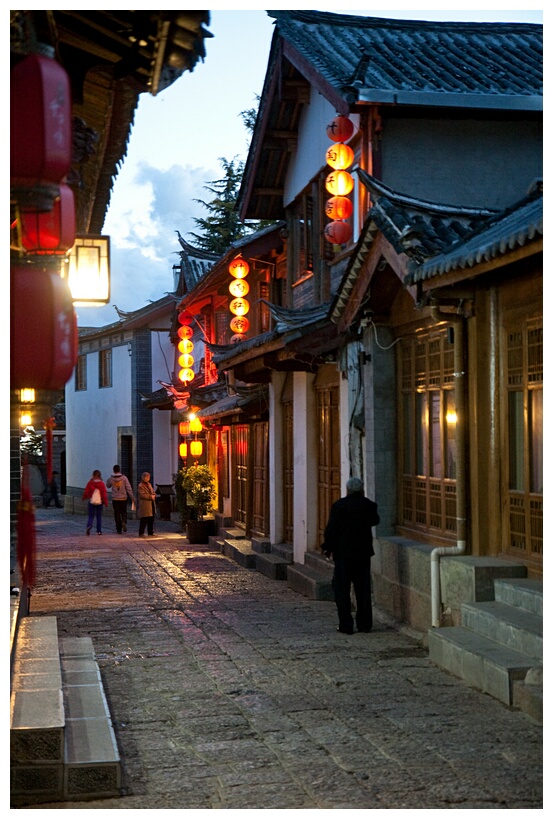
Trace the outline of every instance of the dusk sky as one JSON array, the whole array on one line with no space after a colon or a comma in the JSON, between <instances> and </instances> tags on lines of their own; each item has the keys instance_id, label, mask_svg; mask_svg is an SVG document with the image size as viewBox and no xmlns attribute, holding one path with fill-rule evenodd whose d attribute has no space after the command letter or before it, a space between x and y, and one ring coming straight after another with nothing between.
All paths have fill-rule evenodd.
<instances>
[{"instance_id":1,"label":"dusk sky","mask_svg":"<svg viewBox=\"0 0 553 819\"><path fill-rule=\"evenodd\" d=\"M251 10L211 10L211 22L207 27L214 37L206 40L206 59L156 97L146 94L141 95L130 138L128 152L115 182L103 232L111 237L112 298L110 304L101 308L76 308L80 326L102 326L118 320L114 305L125 311L135 310L173 290L172 268L178 261L179 247L176 230L193 243L189 234L197 229L193 219L208 216L205 208L193 200L209 200L213 197L203 186L223 176L220 158L246 160L249 136L242 122L241 112L257 105L256 98L262 90L273 30L273 18L252 6ZM489 10L483 11L475 4L473 9L466 5L463 11L449 11L443 3L425 11L410 9L407 2L403 10L335 10L318 3L313 10L393 18L496 22L509 21L542 23L544 14L540 9L506 10L507 3L487 4Z\"/></svg>"}]
</instances>

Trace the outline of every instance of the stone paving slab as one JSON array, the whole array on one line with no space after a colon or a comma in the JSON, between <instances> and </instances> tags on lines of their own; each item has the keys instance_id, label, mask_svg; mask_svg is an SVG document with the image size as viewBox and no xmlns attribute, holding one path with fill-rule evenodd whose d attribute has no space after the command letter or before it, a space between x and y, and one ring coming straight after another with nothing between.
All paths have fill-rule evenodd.
<instances>
[{"instance_id":1,"label":"stone paving slab","mask_svg":"<svg viewBox=\"0 0 553 819\"><path fill-rule=\"evenodd\" d=\"M82 518L48 510L38 511L37 585L32 598L32 615L57 617L60 636L92 638L121 756L123 795L118 798L72 801L71 809L185 809L189 810L298 809L542 809L542 726L523 713L512 710L438 668L429 659L423 643L376 612L374 632L349 636L337 633L335 603L306 599L284 584L238 565L208 546L190 546L174 524L156 521L156 539L117 536L108 530L92 550L82 529ZM69 805L50 803L28 809L67 809ZM80 581L80 605L76 605L75 577ZM71 605L63 589L71 589Z\"/></svg>"}]
</instances>

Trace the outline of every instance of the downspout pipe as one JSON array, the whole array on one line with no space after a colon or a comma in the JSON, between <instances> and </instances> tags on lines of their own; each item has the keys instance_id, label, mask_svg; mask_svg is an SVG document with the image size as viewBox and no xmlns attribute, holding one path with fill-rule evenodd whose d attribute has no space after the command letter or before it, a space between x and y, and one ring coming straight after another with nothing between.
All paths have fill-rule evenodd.
<instances>
[{"instance_id":1,"label":"downspout pipe","mask_svg":"<svg viewBox=\"0 0 553 819\"><path fill-rule=\"evenodd\" d=\"M432 300L430 306L430 314L435 321L446 321L454 327L454 388L456 415L456 517L457 545L450 547L437 547L431 551L431 607L432 627L441 627L440 607L441 600L440 589L440 557L445 556L454 556L463 554L466 549L466 531L467 527L466 512L466 456L465 451L466 437L466 375L464 368L465 324L463 316L440 312L438 300Z\"/></svg>"}]
</instances>

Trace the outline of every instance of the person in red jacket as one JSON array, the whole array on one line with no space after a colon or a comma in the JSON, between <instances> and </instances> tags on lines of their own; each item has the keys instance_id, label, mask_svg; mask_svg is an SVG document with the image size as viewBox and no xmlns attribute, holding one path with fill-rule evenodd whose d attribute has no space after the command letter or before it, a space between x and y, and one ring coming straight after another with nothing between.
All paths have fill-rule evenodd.
<instances>
[{"instance_id":1,"label":"person in red jacket","mask_svg":"<svg viewBox=\"0 0 553 819\"><path fill-rule=\"evenodd\" d=\"M350 478L346 485L347 494L332 505L324 534L324 542L321 548L324 554L334 559L334 573L332 582L339 621L338 631L348 634L353 634L353 620L351 612L351 586L353 585L356 601L356 623L358 632L370 632L373 624L371 597L371 558L374 554L372 530L380 521L376 503L365 496L363 482L358 478Z\"/></svg>"},{"instance_id":2,"label":"person in red jacket","mask_svg":"<svg viewBox=\"0 0 553 819\"><path fill-rule=\"evenodd\" d=\"M91 478L86 486L82 496L82 500L88 500L88 516L86 534L89 535L95 518L98 536L102 534L102 518L103 506L108 506L108 497L106 487L102 479L100 470L94 470Z\"/></svg>"}]
</instances>

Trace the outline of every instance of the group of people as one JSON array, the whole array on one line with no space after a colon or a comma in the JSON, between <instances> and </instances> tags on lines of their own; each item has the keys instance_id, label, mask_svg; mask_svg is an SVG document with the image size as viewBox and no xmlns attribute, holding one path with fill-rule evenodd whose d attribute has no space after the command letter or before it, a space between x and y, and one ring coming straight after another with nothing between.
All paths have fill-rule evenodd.
<instances>
[{"instance_id":1,"label":"group of people","mask_svg":"<svg viewBox=\"0 0 553 819\"><path fill-rule=\"evenodd\" d=\"M113 468L113 473L104 484L100 470L94 470L91 478L88 482L82 496L82 500L88 500L88 512L86 534L90 535L94 523L98 535L102 535L102 518L103 508L108 506L108 489L110 489L115 522L117 533L121 534L127 531L127 508L129 499L134 510L136 502L132 487L128 479L121 471L120 466L116 464ZM154 536L154 525L156 494L150 481L151 477L150 473L144 471L137 489L137 516L139 520L139 536Z\"/></svg>"}]
</instances>

